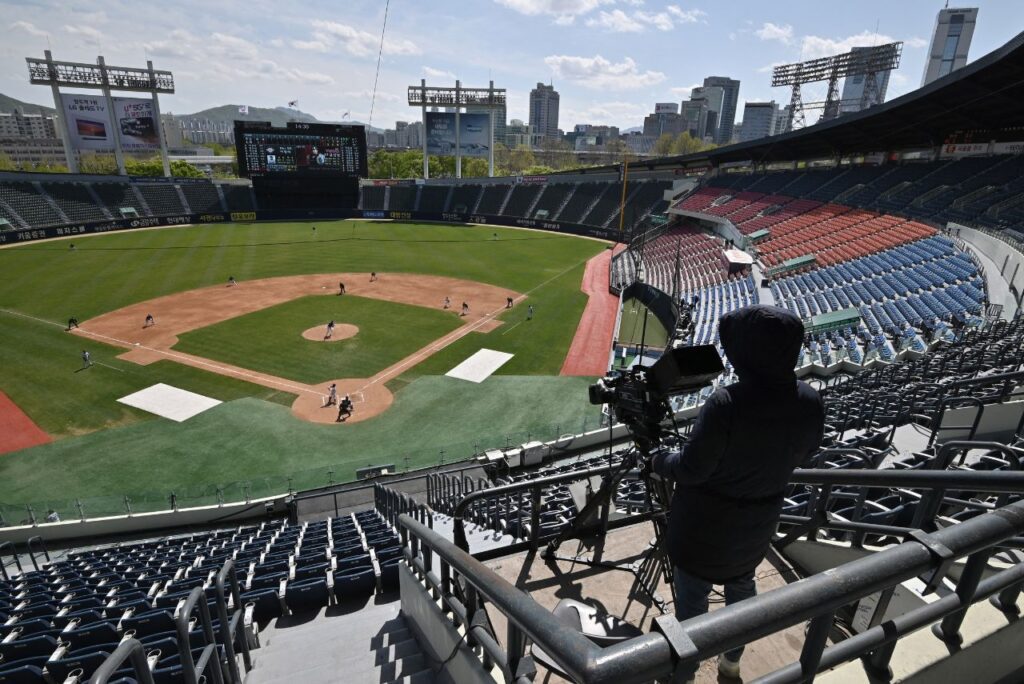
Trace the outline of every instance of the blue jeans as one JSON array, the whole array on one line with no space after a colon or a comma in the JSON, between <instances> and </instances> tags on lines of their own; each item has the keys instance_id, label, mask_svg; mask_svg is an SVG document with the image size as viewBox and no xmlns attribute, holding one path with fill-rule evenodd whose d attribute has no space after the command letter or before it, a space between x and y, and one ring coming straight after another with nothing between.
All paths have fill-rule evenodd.
<instances>
[{"instance_id":1,"label":"blue jeans","mask_svg":"<svg viewBox=\"0 0 1024 684\"><path fill-rule=\"evenodd\" d=\"M674 581L676 598L675 611L677 619L682 622L688 619L708 612L708 596L713 587L712 583L687 573L676 566L674 572ZM752 597L757 594L753 570L749 575L724 584L725 602L729 605ZM735 661L740 658L744 650L742 646L725 654L729 659ZM689 672L681 671L684 677L693 677L699 666L696 662Z\"/></svg>"}]
</instances>

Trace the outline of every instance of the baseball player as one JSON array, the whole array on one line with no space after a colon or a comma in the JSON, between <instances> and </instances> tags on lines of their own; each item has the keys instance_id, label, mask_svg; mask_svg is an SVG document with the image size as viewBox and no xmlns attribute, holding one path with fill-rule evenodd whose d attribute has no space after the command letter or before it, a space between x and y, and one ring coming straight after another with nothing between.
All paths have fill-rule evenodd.
<instances>
[{"instance_id":1,"label":"baseball player","mask_svg":"<svg viewBox=\"0 0 1024 684\"><path fill-rule=\"evenodd\" d=\"M333 319L327 324L326 334L324 339L331 339L335 327L335 323Z\"/></svg>"},{"instance_id":2,"label":"baseball player","mask_svg":"<svg viewBox=\"0 0 1024 684\"><path fill-rule=\"evenodd\" d=\"M340 403L338 415L336 422L343 422L343 415L345 418L350 417L353 413L353 404L348 394L346 395Z\"/></svg>"},{"instance_id":3,"label":"baseball player","mask_svg":"<svg viewBox=\"0 0 1024 684\"><path fill-rule=\"evenodd\" d=\"M469 311L469 307L468 303L464 301L462 304L462 307L461 316L465 316L468 315Z\"/></svg>"},{"instance_id":4,"label":"baseball player","mask_svg":"<svg viewBox=\"0 0 1024 684\"><path fill-rule=\"evenodd\" d=\"M79 328L79 323L77 317L69 317L68 322L67 331L69 331L73 328Z\"/></svg>"},{"instance_id":5,"label":"baseball player","mask_svg":"<svg viewBox=\"0 0 1024 684\"><path fill-rule=\"evenodd\" d=\"M376 272L371 272L370 281L370 282L374 282L377 280L377 276Z\"/></svg>"},{"instance_id":6,"label":"baseball player","mask_svg":"<svg viewBox=\"0 0 1024 684\"><path fill-rule=\"evenodd\" d=\"M513 297L509 296L506 299L506 309L510 309L513 308L513 301L514 303Z\"/></svg>"},{"instance_id":7,"label":"baseball player","mask_svg":"<svg viewBox=\"0 0 1024 684\"><path fill-rule=\"evenodd\" d=\"M155 325L155 320L152 314L147 314L145 320L143 328L147 328Z\"/></svg>"},{"instance_id":8,"label":"baseball player","mask_svg":"<svg viewBox=\"0 0 1024 684\"><path fill-rule=\"evenodd\" d=\"M236 285L237 284L235 279L233 276L229 276L228 283L228 287L232 287Z\"/></svg>"},{"instance_id":9,"label":"baseball player","mask_svg":"<svg viewBox=\"0 0 1024 684\"><path fill-rule=\"evenodd\" d=\"M532 320L534 313L534 307L531 303L528 308L527 315L527 320Z\"/></svg>"},{"instance_id":10,"label":"baseball player","mask_svg":"<svg viewBox=\"0 0 1024 684\"><path fill-rule=\"evenodd\" d=\"M448 309L450 308L450 297L446 296L444 299L443 305L443 309L447 310Z\"/></svg>"},{"instance_id":11,"label":"baseball player","mask_svg":"<svg viewBox=\"0 0 1024 684\"><path fill-rule=\"evenodd\" d=\"M332 383L328 389L328 393L327 400L325 406L331 406L337 404L337 392L336 383Z\"/></svg>"},{"instance_id":12,"label":"baseball player","mask_svg":"<svg viewBox=\"0 0 1024 684\"><path fill-rule=\"evenodd\" d=\"M343 282L339 282L339 296L344 295L346 292L345 284Z\"/></svg>"},{"instance_id":13,"label":"baseball player","mask_svg":"<svg viewBox=\"0 0 1024 684\"><path fill-rule=\"evenodd\" d=\"M92 366L91 356L89 350L83 350L82 352L83 368L87 368Z\"/></svg>"}]
</instances>

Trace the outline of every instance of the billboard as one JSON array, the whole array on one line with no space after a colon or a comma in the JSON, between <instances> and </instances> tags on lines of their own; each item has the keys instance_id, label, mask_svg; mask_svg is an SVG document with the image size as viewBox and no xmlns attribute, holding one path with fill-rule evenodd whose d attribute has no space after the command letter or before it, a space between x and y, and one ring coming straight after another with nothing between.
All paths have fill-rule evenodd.
<instances>
[{"instance_id":1,"label":"billboard","mask_svg":"<svg viewBox=\"0 0 1024 684\"><path fill-rule=\"evenodd\" d=\"M106 98L101 95L61 94L61 100L70 133L70 144L75 150L112 151L114 147L112 126L117 125L120 136L122 151L130 153L159 151L159 134L152 107L152 101L148 99L114 97L113 102L113 118L108 111Z\"/></svg>"},{"instance_id":2,"label":"billboard","mask_svg":"<svg viewBox=\"0 0 1024 684\"><path fill-rule=\"evenodd\" d=\"M486 113L468 113L459 115L459 142L462 156L475 157L487 157L490 150L490 115ZM456 144L455 125L455 112L427 112L425 123L428 155L454 156Z\"/></svg>"}]
</instances>

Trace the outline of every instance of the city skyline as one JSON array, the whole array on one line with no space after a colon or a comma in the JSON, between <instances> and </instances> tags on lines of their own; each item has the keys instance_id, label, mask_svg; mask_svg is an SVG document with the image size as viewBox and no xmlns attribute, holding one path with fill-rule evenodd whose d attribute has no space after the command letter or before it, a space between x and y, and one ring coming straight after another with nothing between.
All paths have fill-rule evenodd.
<instances>
[{"instance_id":1,"label":"city skyline","mask_svg":"<svg viewBox=\"0 0 1024 684\"><path fill-rule=\"evenodd\" d=\"M902 67L890 76L888 99L917 88L941 2L862 3L855 7L837 5L824 17L808 2L767 7L747 1L727 6L633 0L497 0L473 5L472 12L447 0L432 3L429 10L400 0L391 3L375 103L371 102L384 9L379 3L362 0L346 3L346 13L323 2L303 7L303 16L280 16L280 8L262 0L243 4L228 0L218 10L245 23L221 23L216 30L198 27L196 20L208 7L190 1L174 3L155 12L139 6L128 13L117 0L69 6L45 0L26 6L3 0L8 39L0 49L0 92L23 100L50 105L48 91L28 84L23 57L38 56L49 46L57 59L91 61L100 53L113 64L144 65L147 58L175 73L178 90L164 100L165 111L188 113L227 103L274 107L298 99L299 108L323 120L359 120L379 128L394 128L396 121L418 121L418 111L405 105L405 88L426 77L428 84L482 86L489 80L508 91L507 119L529 120L529 92L538 82L552 83L561 96L559 127L568 131L576 124L610 125L625 129L641 126L656 102L682 102L711 75L740 80L736 122L746 101L788 102L788 91L769 86L772 65L843 52L854 46L904 40ZM1007 41L1021 26L1019 9L1012 2L971 3L980 8L969 60L973 61Z\"/></svg>"}]
</instances>

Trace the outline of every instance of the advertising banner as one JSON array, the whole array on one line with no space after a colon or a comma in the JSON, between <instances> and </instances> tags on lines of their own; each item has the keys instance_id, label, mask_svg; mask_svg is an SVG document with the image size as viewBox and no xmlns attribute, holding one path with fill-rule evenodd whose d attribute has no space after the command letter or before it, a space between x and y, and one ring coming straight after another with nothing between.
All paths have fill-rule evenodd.
<instances>
[{"instance_id":1,"label":"advertising banner","mask_svg":"<svg viewBox=\"0 0 1024 684\"><path fill-rule=\"evenodd\" d=\"M426 112L425 133L427 137L427 151L428 155L449 156L455 155L455 114L446 112Z\"/></svg>"},{"instance_id":2,"label":"advertising banner","mask_svg":"<svg viewBox=\"0 0 1024 684\"><path fill-rule=\"evenodd\" d=\"M460 129L460 144L462 156L475 157L487 157L490 149L490 116L486 113L472 113L470 114L461 114L459 123Z\"/></svg>"},{"instance_id":3,"label":"advertising banner","mask_svg":"<svg viewBox=\"0 0 1024 684\"><path fill-rule=\"evenodd\" d=\"M471 157L487 157L490 149L490 116L485 113L459 114L459 142L462 156ZM426 112L427 153L431 155L444 156L454 156L456 147L455 122L455 112Z\"/></svg>"},{"instance_id":4,"label":"advertising banner","mask_svg":"<svg viewBox=\"0 0 1024 684\"><path fill-rule=\"evenodd\" d=\"M62 94L61 99L70 134L70 143L75 150L112 151L114 147L112 126L117 125L120 134L122 150L129 153L159 151L159 144L157 125L153 113L151 99L113 97L114 112L112 117L108 110L106 99L100 95Z\"/></svg>"},{"instance_id":5,"label":"advertising banner","mask_svg":"<svg viewBox=\"0 0 1024 684\"><path fill-rule=\"evenodd\" d=\"M69 143L75 150L92 150L109 151L113 150L110 117L104 96L73 94L62 94L61 98L70 137Z\"/></svg>"},{"instance_id":6,"label":"advertising banner","mask_svg":"<svg viewBox=\"0 0 1024 684\"><path fill-rule=\"evenodd\" d=\"M121 145L124 152L150 152L159 151L159 134L153 110L151 99L113 97L116 122L120 136Z\"/></svg>"}]
</instances>

